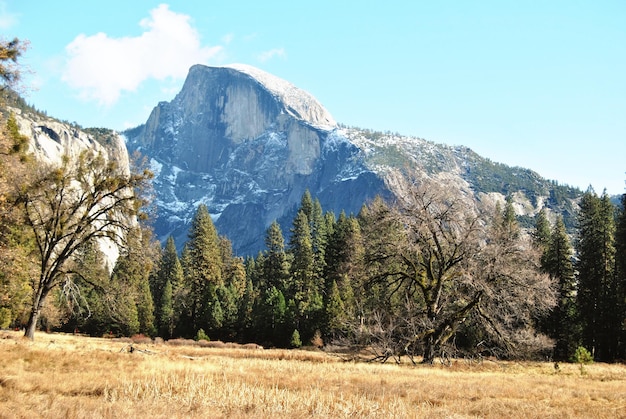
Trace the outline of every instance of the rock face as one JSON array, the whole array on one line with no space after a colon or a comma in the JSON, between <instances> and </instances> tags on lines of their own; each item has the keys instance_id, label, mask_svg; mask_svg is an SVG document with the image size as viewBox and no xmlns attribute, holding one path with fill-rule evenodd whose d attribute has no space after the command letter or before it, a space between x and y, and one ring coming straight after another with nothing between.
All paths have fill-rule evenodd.
<instances>
[{"instance_id":1,"label":"rock face","mask_svg":"<svg viewBox=\"0 0 626 419\"><path fill-rule=\"evenodd\" d=\"M101 143L92 135L74 126L34 113L23 113L20 109L8 107L6 111L14 115L21 134L29 137L29 151L38 161L55 164L60 164L63 154L71 158L76 157L86 150L92 150L103 155L107 159L114 159L120 162L120 166L129 169L129 156L123 139L119 134L113 133L107 137L106 143Z\"/></svg>"},{"instance_id":2,"label":"rock face","mask_svg":"<svg viewBox=\"0 0 626 419\"><path fill-rule=\"evenodd\" d=\"M286 229L303 194L308 188L326 210L358 212L363 203L385 189L383 180L365 166L360 149L349 141L332 137L337 127L332 117L311 95L276 77L247 66L211 67L196 65L191 68L181 91L172 102L159 104L152 112L145 125L126 132L128 148L132 150L138 149L152 160L159 215L154 229L162 240L172 234L179 245L185 242L189 223L199 203L207 204L219 232L229 238L237 254L254 254L262 248L266 229L274 219L280 221Z\"/></svg>"},{"instance_id":3,"label":"rock face","mask_svg":"<svg viewBox=\"0 0 626 419\"><path fill-rule=\"evenodd\" d=\"M465 147L452 147L436 144L422 139L365 130L338 127L329 113L311 95L276 77L249 66L210 67L197 65L191 68L181 91L172 101L158 103L145 124L124 133L129 150L138 150L150 159L155 176L158 216L155 226L157 236L163 241L171 234L179 247L186 242L189 225L199 203L206 204L220 233L230 239L237 255L254 255L263 248L266 228L277 219L286 237L303 193L308 189L326 211L357 213L364 203L378 195L389 197L402 192L395 181L399 172L408 168L421 176L454 178L480 199L503 200L505 195L511 195L518 203L519 215L529 220L543 206L561 213L572 214L572 198L578 193L569 187L554 193L558 185L545 180L530 170L499 165L477 155Z\"/></svg>"},{"instance_id":4,"label":"rock face","mask_svg":"<svg viewBox=\"0 0 626 419\"><path fill-rule=\"evenodd\" d=\"M17 108L8 107L4 112L13 114L21 134L29 138L29 151L36 160L45 164L60 165L63 157L76 158L85 151L90 150L102 155L108 161L113 160L117 161L121 169L130 174L129 156L123 138L118 134L109 130L96 130L91 134L76 127L39 114L34 112L23 112ZM112 270L119 255L119 247L109 239L100 239L99 244L105 258L107 269ZM137 220L127 220L131 223Z\"/></svg>"}]
</instances>

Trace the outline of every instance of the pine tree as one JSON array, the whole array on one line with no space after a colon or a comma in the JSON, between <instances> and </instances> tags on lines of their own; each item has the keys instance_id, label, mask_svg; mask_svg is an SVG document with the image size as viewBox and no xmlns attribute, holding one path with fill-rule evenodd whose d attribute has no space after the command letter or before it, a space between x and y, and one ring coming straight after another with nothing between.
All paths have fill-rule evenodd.
<instances>
[{"instance_id":1,"label":"pine tree","mask_svg":"<svg viewBox=\"0 0 626 419\"><path fill-rule=\"evenodd\" d=\"M328 294L327 301L325 305L325 317L326 323L324 332L325 336L331 336L344 329L345 328L346 314L346 310L336 282L332 281Z\"/></svg>"},{"instance_id":2,"label":"pine tree","mask_svg":"<svg viewBox=\"0 0 626 419\"><path fill-rule=\"evenodd\" d=\"M66 322L61 329L71 332L78 330L83 333L94 335L101 335L110 330L111 321L103 301L103 297L107 292L110 279L110 273L106 266L104 256L95 243L87 243L76 252L75 267L76 274L67 277L65 282L62 286L62 297L64 301L63 305L67 311Z\"/></svg>"},{"instance_id":3,"label":"pine tree","mask_svg":"<svg viewBox=\"0 0 626 419\"><path fill-rule=\"evenodd\" d=\"M137 313L139 325L139 333L141 333L150 336L154 336L156 333L154 310L154 304L149 285L148 275L144 275L141 279L139 286L137 304Z\"/></svg>"},{"instance_id":4,"label":"pine tree","mask_svg":"<svg viewBox=\"0 0 626 419\"><path fill-rule=\"evenodd\" d=\"M518 238L520 234L520 230L512 199L509 195L506 200L505 207L502 216L501 227L507 238L514 240Z\"/></svg>"},{"instance_id":5,"label":"pine tree","mask_svg":"<svg viewBox=\"0 0 626 419\"><path fill-rule=\"evenodd\" d=\"M610 326L609 313L613 309L614 297L611 293L615 254L614 241L614 222L612 205L605 193L601 199L591 188L583 196L580 203L580 211L578 216L579 234L577 246L578 258L577 269L579 273L578 281L579 285L577 299L582 326L582 343L598 360L611 360L613 356L611 340L615 338L609 335Z\"/></svg>"},{"instance_id":6,"label":"pine tree","mask_svg":"<svg viewBox=\"0 0 626 419\"><path fill-rule=\"evenodd\" d=\"M328 240L327 221L324 216L320 202L317 198L313 203L313 207L311 215L309 219L310 224L312 244L314 256L315 275L321 280L326 264L326 251Z\"/></svg>"},{"instance_id":7,"label":"pine tree","mask_svg":"<svg viewBox=\"0 0 626 419\"><path fill-rule=\"evenodd\" d=\"M293 259L291 267L291 276L292 280L290 296L296 304L296 322L302 336L306 340L312 337L315 330L321 325L322 296L314 263L315 259L308 219L304 211L299 211L294 221L290 243L290 249Z\"/></svg>"},{"instance_id":8,"label":"pine tree","mask_svg":"<svg viewBox=\"0 0 626 419\"><path fill-rule=\"evenodd\" d=\"M186 244L186 257L184 261L184 269L185 285L188 293L186 302L190 309L188 313L189 319L187 334L194 336L199 328L204 328L208 333L213 332L212 328L222 320L213 317L220 312L213 306L217 300L216 289L223 284L222 277L222 263L218 235L207 208L204 204L200 204L193 219L189 234L189 240Z\"/></svg>"},{"instance_id":9,"label":"pine tree","mask_svg":"<svg viewBox=\"0 0 626 419\"><path fill-rule=\"evenodd\" d=\"M302 196L299 211L302 211L306 216L309 221L312 219L313 211L314 210L313 206L314 206L312 197L309 190L307 189L306 189Z\"/></svg>"},{"instance_id":10,"label":"pine tree","mask_svg":"<svg viewBox=\"0 0 626 419\"><path fill-rule=\"evenodd\" d=\"M267 251L266 252L263 265L263 286L268 288L275 287L283 292L287 290L287 284L289 277L289 264L285 249L282 232L278 223L274 221L267 230L265 241Z\"/></svg>"},{"instance_id":11,"label":"pine tree","mask_svg":"<svg viewBox=\"0 0 626 419\"><path fill-rule=\"evenodd\" d=\"M111 282L115 292L108 296L108 302L113 318L117 320L117 326L120 332L127 335L138 333L154 335L155 331L154 312L154 304L150 290L149 277L154 265L157 244L153 242L151 232L146 229L135 229L130 232L127 239L129 244L125 251L119 258L113 271Z\"/></svg>"},{"instance_id":12,"label":"pine tree","mask_svg":"<svg viewBox=\"0 0 626 419\"><path fill-rule=\"evenodd\" d=\"M532 235L535 246L539 247L543 251L545 251L550 241L551 235L551 227L547 217L545 208L542 208L539 212L536 217L535 224L535 229Z\"/></svg>"},{"instance_id":13,"label":"pine tree","mask_svg":"<svg viewBox=\"0 0 626 419\"><path fill-rule=\"evenodd\" d=\"M243 296L239 301L239 304L237 310L238 315L237 328L240 340L254 340L253 331L252 329L254 324L253 312L256 299L257 299L257 292L254 287L253 282L251 277L247 275L246 286ZM246 262L246 267L249 265Z\"/></svg>"},{"instance_id":14,"label":"pine tree","mask_svg":"<svg viewBox=\"0 0 626 419\"><path fill-rule=\"evenodd\" d=\"M165 284L160 300L160 304L158 324L159 335L166 339L170 338L173 336L176 319L174 311L173 298L173 291L172 282L168 279Z\"/></svg>"},{"instance_id":15,"label":"pine tree","mask_svg":"<svg viewBox=\"0 0 626 419\"><path fill-rule=\"evenodd\" d=\"M621 196L621 205L618 214L616 229L616 264L615 273L616 289L615 326L617 326L616 334L619 338L617 353L617 359L626 359L626 193Z\"/></svg>"},{"instance_id":16,"label":"pine tree","mask_svg":"<svg viewBox=\"0 0 626 419\"><path fill-rule=\"evenodd\" d=\"M282 292L275 287L271 287L262 293L259 303L256 309L257 314L256 319L257 324L256 328L260 336L261 341L268 343L275 346L281 346L283 347L287 345L287 338L286 331L290 329L287 325L287 306L285 298Z\"/></svg>"},{"instance_id":17,"label":"pine tree","mask_svg":"<svg viewBox=\"0 0 626 419\"><path fill-rule=\"evenodd\" d=\"M174 239L170 236L167 240L160 259L158 268L155 274L150 277L152 281L151 287L156 307L155 314L159 335L168 338L172 336L177 319L175 307L175 296L184 280L183 275L183 269L180 260L178 256Z\"/></svg>"},{"instance_id":18,"label":"pine tree","mask_svg":"<svg viewBox=\"0 0 626 419\"><path fill-rule=\"evenodd\" d=\"M580 330L578 324L576 301L576 283L572 261L573 251L562 217L559 216L552 230L550 238L542 258L542 269L558 282L558 303L549 317L547 323L548 334L556 340L554 352L554 358L558 360L570 360L580 343Z\"/></svg>"},{"instance_id":19,"label":"pine tree","mask_svg":"<svg viewBox=\"0 0 626 419\"><path fill-rule=\"evenodd\" d=\"M355 302L355 289L359 295L363 289L364 274L363 259L365 251L359 221L353 216L349 217L342 211L334 227L333 232L329 239L327 258L328 262L325 274L327 291L331 288L334 281L337 285L340 296L344 304L347 316L354 316L355 304L360 305Z\"/></svg>"}]
</instances>

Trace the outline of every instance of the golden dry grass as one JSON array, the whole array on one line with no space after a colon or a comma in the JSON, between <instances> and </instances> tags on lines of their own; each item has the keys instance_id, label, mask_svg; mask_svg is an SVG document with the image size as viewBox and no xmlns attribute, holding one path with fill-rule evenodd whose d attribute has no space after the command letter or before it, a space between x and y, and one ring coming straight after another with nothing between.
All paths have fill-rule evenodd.
<instances>
[{"instance_id":1,"label":"golden dry grass","mask_svg":"<svg viewBox=\"0 0 626 419\"><path fill-rule=\"evenodd\" d=\"M558 372L550 363L483 362L479 365L471 365L461 360L450 366L423 366L345 362L341 358L319 352L155 345L134 345L141 350L129 353L127 342L56 334L37 334L35 342L26 341L16 332L0 332L0 418L124 418L133 417L168 418L210 417L369 418L465 418L478 417L507 418L626 418L626 365L589 364L582 375L578 366L561 364Z\"/></svg>"}]
</instances>

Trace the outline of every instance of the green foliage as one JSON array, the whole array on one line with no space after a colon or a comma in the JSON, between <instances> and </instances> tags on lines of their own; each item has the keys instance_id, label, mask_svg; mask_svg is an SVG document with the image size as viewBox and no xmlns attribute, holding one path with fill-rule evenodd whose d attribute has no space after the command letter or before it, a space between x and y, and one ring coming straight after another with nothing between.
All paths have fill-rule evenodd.
<instances>
[{"instance_id":1,"label":"green foliage","mask_svg":"<svg viewBox=\"0 0 626 419\"><path fill-rule=\"evenodd\" d=\"M203 203L198 208L193 220L189 235L189 240L186 245L183 259L184 287L187 293L186 304L189 308L186 317L181 317L181 321L184 325L180 327L188 332L204 327L212 333L221 326L220 309L213 304L217 299L216 293L217 287L223 284L222 273L223 267L218 235L207 208Z\"/></svg>"},{"instance_id":2,"label":"green foliage","mask_svg":"<svg viewBox=\"0 0 626 419\"><path fill-rule=\"evenodd\" d=\"M618 292L614 274L616 250L614 237L615 233L614 215L615 209L606 193L599 198L591 188L585 194L580 202L579 225L579 233L577 245L578 260L576 266L578 273L578 280L577 303L582 323L582 345L591 349L599 360L613 360L617 353L617 336L621 327L621 321L615 317L615 307L620 304L617 300Z\"/></svg>"},{"instance_id":3,"label":"green foliage","mask_svg":"<svg viewBox=\"0 0 626 419\"><path fill-rule=\"evenodd\" d=\"M173 334L175 325L175 315L173 303L173 290L171 281L167 280L161 297L158 324L158 334L167 339L171 338Z\"/></svg>"},{"instance_id":4,"label":"green foliage","mask_svg":"<svg viewBox=\"0 0 626 419\"><path fill-rule=\"evenodd\" d=\"M95 141L104 146L109 146L113 144L116 138L116 134L113 130L106 128L84 128L83 131L92 137Z\"/></svg>"},{"instance_id":5,"label":"green foliage","mask_svg":"<svg viewBox=\"0 0 626 419\"><path fill-rule=\"evenodd\" d=\"M200 328L197 332L195 338L196 341L202 341L200 340L206 341L210 341L210 339L209 337L204 330L205 329Z\"/></svg>"},{"instance_id":6,"label":"green foliage","mask_svg":"<svg viewBox=\"0 0 626 419\"><path fill-rule=\"evenodd\" d=\"M158 326L158 332L160 336L166 337L171 337L174 331L180 312L179 308L175 306L177 296L181 291L180 287L183 282L183 269L180 261L178 257L174 239L170 236L166 241L166 245L162 252L156 271L150 275L150 287L155 305L155 322Z\"/></svg>"},{"instance_id":7,"label":"green foliage","mask_svg":"<svg viewBox=\"0 0 626 419\"><path fill-rule=\"evenodd\" d=\"M579 346L575 351L571 359L572 362L584 365L593 363L593 357L591 353L584 347L583 346Z\"/></svg>"},{"instance_id":8,"label":"green foliage","mask_svg":"<svg viewBox=\"0 0 626 419\"><path fill-rule=\"evenodd\" d=\"M558 281L558 298L557 305L544 322L544 328L551 338L556 340L554 351L554 358L558 360L568 360L580 343L580 327L578 319L578 312L576 302L576 279L572 261L573 250L563 222L562 217L558 217L549 237L543 248L541 263L542 270Z\"/></svg>"},{"instance_id":9,"label":"green foliage","mask_svg":"<svg viewBox=\"0 0 626 419\"><path fill-rule=\"evenodd\" d=\"M295 329L292 334L290 340L290 346L293 348L299 348L302 346L302 342L300 336L300 334L297 329Z\"/></svg>"},{"instance_id":10,"label":"green foliage","mask_svg":"<svg viewBox=\"0 0 626 419\"><path fill-rule=\"evenodd\" d=\"M11 324L12 320L12 315L11 310L5 307L1 307L3 308L0 308L0 329L5 329Z\"/></svg>"},{"instance_id":11,"label":"green foliage","mask_svg":"<svg viewBox=\"0 0 626 419\"><path fill-rule=\"evenodd\" d=\"M11 153L18 154L22 155L22 160L25 160L25 154L28 148L29 138L19 132L19 128L17 122L13 113L11 113L7 119L6 125L7 129L7 133L12 143L10 150Z\"/></svg>"},{"instance_id":12,"label":"green foliage","mask_svg":"<svg viewBox=\"0 0 626 419\"><path fill-rule=\"evenodd\" d=\"M4 85L3 88L9 87L10 88L16 86L21 77L20 70L18 63L18 59L28 47L28 42L22 41L15 37L13 40L0 42L0 79Z\"/></svg>"},{"instance_id":13,"label":"green foliage","mask_svg":"<svg viewBox=\"0 0 626 419\"><path fill-rule=\"evenodd\" d=\"M617 217L615 242L616 252L615 279L615 283L616 305L613 310L614 316L613 322L618 328L615 335L618 341L617 346L620 350L616 355L616 359L626 359L626 194L622 195Z\"/></svg>"}]
</instances>

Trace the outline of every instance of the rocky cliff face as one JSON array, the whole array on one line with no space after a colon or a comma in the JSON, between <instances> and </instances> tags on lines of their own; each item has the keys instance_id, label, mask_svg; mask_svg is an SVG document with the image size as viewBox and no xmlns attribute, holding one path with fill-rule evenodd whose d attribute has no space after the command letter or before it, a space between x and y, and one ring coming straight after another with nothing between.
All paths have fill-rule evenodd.
<instances>
[{"instance_id":1,"label":"rocky cliff face","mask_svg":"<svg viewBox=\"0 0 626 419\"><path fill-rule=\"evenodd\" d=\"M384 182L364 165L359 148L345 139L338 140L331 135L337 127L332 117L311 95L276 77L247 66L225 67L209 67L197 65L192 67L181 91L172 102L159 104L153 111L145 125L127 132L129 150L137 149L151 159L155 177L159 215L155 228L161 240L172 234L179 245L185 242L189 223L198 205L202 202L208 206L219 232L230 239L236 252L240 254L254 254L263 247L265 231L273 220L282 220L286 229L306 188L319 198L325 210L357 212L363 203L384 189Z\"/></svg>"},{"instance_id":2,"label":"rocky cliff face","mask_svg":"<svg viewBox=\"0 0 626 419\"><path fill-rule=\"evenodd\" d=\"M145 124L125 133L129 150L139 150L150 158L155 177L158 213L155 230L161 240L172 234L179 246L186 242L189 224L200 202L207 205L220 234L227 236L238 254L254 255L264 247L265 231L273 220L279 220L286 236L302 195L307 188L320 201L324 210L358 212L363 203L379 194L388 197L401 192L394 181L398 172L407 168L424 176L452 176L482 199L504 199L504 195L517 194L519 215L531 216L543 206L559 207L565 201L551 200L551 184L529 170L498 165L480 157L467 148L438 145L421 139L371 131L338 127L329 113L311 95L280 79L249 66L210 67L198 65L191 68L181 91L172 101L158 104Z\"/></svg>"}]
</instances>

